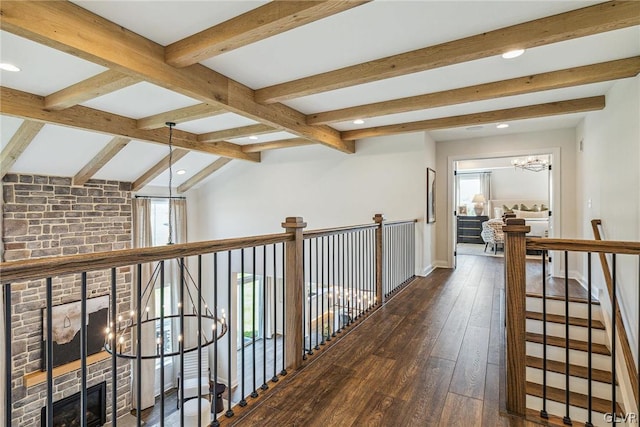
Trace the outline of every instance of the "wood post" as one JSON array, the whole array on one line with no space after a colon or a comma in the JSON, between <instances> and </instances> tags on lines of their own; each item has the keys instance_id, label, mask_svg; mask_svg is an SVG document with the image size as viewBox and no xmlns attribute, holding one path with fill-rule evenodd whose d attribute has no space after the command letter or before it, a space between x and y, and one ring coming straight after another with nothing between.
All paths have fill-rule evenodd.
<instances>
[{"instance_id":1,"label":"wood post","mask_svg":"<svg viewBox=\"0 0 640 427\"><path fill-rule=\"evenodd\" d=\"M282 226L286 231L296 233L293 241L286 242L285 247L285 302L284 306L285 314L285 344L284 355L287 368L294 370L300 367L303 359L303 296L304 279L303 274L303 230L307 225L301 217L287 217Z\"/></svg>"},{"instance_id":2,"label":"wood post","mask_svg":"<svg viewBox=\"0 0 640 427\"><path fill-rule=\"evenodd\" d=\"M376 297L376 305L380 305L385 301L383 286L383 223L385 218L383 214L376 214L373 218L374 222L378 224L375 235L375 261L376 265L375 269Z\"/></svg>"},{"instance_id":3,"label":"wood post","mask_svg":"<svg viewBox=\"0 0 640 427\"><path fill-rule=\"evenodd\" d=\"M525 225L524 219L517 219L507 219L507 225L502 228L505 234L505 258L506 328L506 406L508 411L517 415L524 416L526 412L526 344L525 339L526 283L526 233L530 231L530 227Z\"/></svg>"}]
</instances>

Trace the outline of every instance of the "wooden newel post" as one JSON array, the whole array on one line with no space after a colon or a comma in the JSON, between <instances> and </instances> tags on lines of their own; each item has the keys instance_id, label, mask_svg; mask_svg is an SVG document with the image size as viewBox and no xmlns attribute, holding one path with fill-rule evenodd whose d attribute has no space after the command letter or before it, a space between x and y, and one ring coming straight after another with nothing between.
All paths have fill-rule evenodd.
<instances>
[{"instance_id":1,"label":"wooden newel post","mask_svg":"<svg viewBox=\"0 0 640 427\"><path fill-rule=\"evenodd\" d=\"M287 368L294 370L301 366L303 355L303 290L304 286L303 275L303 230L307 225L301 217L287 217L282 226L287 232L294 232L294 240L285 243L285 261L286 259L285 276L285 345L284 354Z\"/></svg>"},{"instance_id":2,"label":"wooden newel post","mask_svg":"<svg viewBox=\"0 0 640 427\"><path fill-rule=\"evenodd\" d=\"M373 218L374 222L378 224L375 235L375 267L376 301L376 305L380 305L384 302L383 281L383 230L384 214L376 214Z\"/></svg>"},{"instance_id":3,"label":"wooden newel post","mask_svg":"<svg viewBox=\"0 0 640 427\"><path fill-rule=\"evenodd\" d=\"M530 227L525 225L524 219L507 219L507 225L502 228L505 234L505 265L506 319L506 405L509 412L519 415L524 417L526 410L526 368L525 361L526 357L525 326L526 296L526 233L530 232Z\"/></svg>"}]
</instances>

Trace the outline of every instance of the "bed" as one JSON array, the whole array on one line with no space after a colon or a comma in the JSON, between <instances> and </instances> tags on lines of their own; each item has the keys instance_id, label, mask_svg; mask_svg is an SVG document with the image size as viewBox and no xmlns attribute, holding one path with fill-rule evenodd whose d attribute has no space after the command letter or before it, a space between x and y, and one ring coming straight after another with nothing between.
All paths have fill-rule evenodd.
<instances>
[{"instance_id":1,"label":"bed","mask_svg":"<svg viewBox=\"0 0 640 427\"><path fill-rule=\"evenodd\" d=\"M493 199L488 202L486 214L491 218L501 218L505 212L505 208L508 208L516 214L516 218L520 218L525 219L526 225L531 226L531 231L526 235L530 237L548 237L549 231L549 222L548 209L549 203L547 200L533 199ZM518 209L514 209L517 205Z\"/></svg>"}]
</instances>

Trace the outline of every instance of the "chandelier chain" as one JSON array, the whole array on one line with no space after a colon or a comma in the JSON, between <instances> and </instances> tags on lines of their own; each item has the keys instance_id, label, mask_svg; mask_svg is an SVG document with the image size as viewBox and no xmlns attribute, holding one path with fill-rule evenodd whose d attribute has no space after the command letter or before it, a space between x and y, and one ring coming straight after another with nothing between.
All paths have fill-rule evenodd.
<instances>
[{"instance_id":1,"label":"chandelier chain","mask_svg":"<svg viewBox=\"0 0 640 427\"><path fill-rule=\"evenodd\" d=\"M168 187L169 193L168 221L168 243L169 245L173 244L172 231L173 233L172 214L173 207L172 198L172 181L173 177L172 166L173 165L172 158L173 153L172 140L173 128L176 124L168 121L167 125L169 126L169 183Z\"/></svg>"}]
</instances>

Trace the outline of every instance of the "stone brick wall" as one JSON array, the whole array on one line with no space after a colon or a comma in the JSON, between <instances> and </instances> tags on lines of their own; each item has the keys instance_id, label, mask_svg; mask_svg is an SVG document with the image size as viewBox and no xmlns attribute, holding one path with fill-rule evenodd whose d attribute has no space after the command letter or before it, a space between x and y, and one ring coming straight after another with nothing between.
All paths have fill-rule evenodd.
<instances>
[{"instance_id":1,"label":"stone brick wall","mask_svg":"<svg viewBox=\"0 0 640 427\"><path fill-rule=\"evenodd\" d=\"M73 186L71 178L27 175L7 174L2 182L3 196L2 240L4 247L4 261L71 255L130 248L132 240L131 228L132 224L130 183L110 181L91 180L83 186ZM30 387L24 387L24 375L41 370L42 346L42 309L46 304L45 280L12 283L13 404L12 417L16 426L40 425L40 412L46 401L46 383ZM53 277L53 305L80 300L80 275ZM130 410L130 364L123 361L118 364L117 375L118 379L117 402L118 413L122 414ZM88 366L88 386L107 380L107 419L111 419L111 361L105 360ZM54 402L80 390L80 371L73 371L54 379ZM118 311L128 311L131 298L130 288L131 272L129 267L117 268ZM87 291L89 298L110 293L110 271L88 272Z\"/></svg>"}]
</instances>

